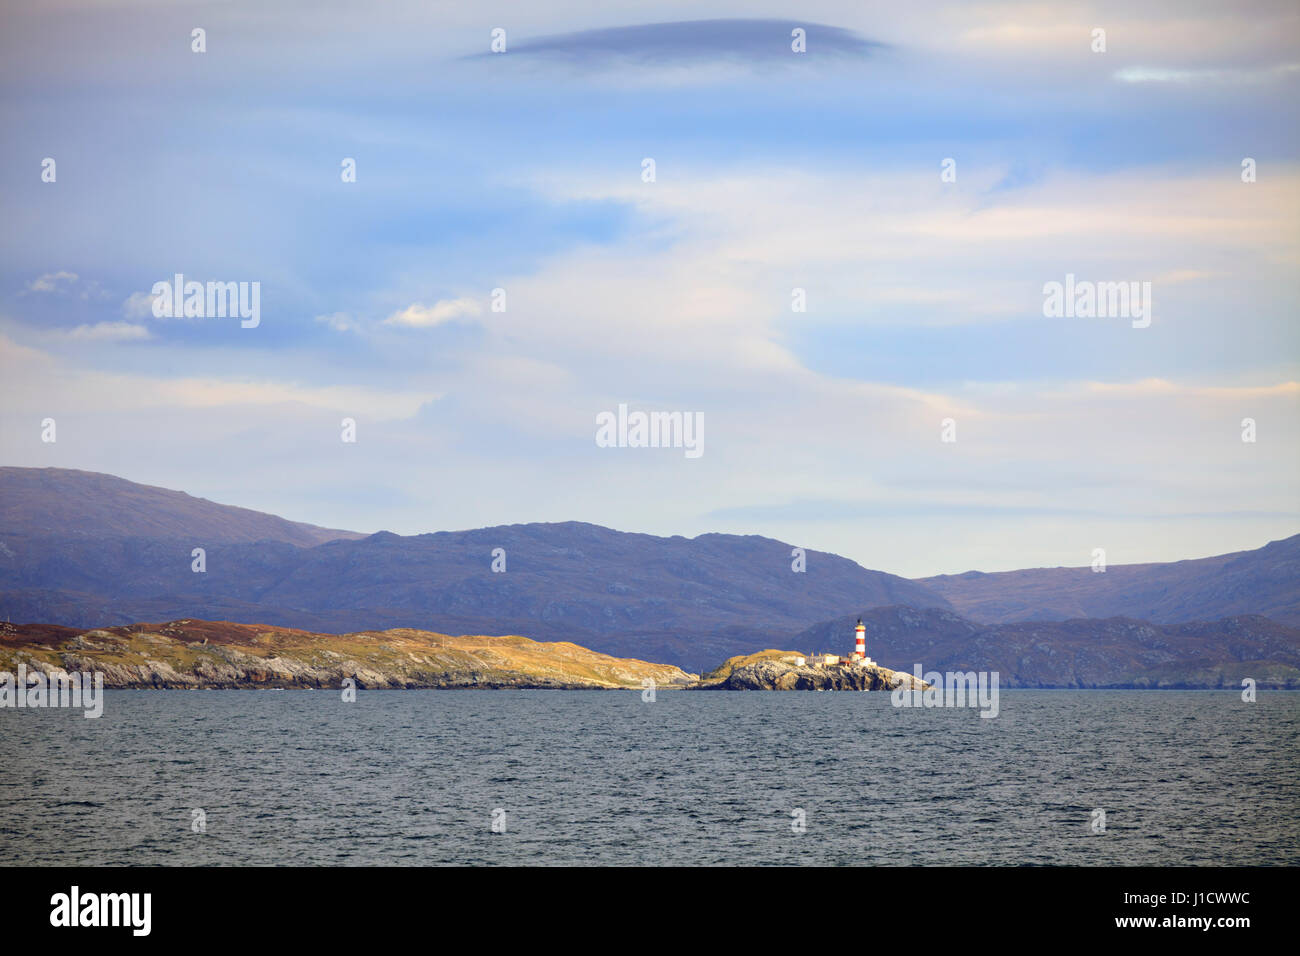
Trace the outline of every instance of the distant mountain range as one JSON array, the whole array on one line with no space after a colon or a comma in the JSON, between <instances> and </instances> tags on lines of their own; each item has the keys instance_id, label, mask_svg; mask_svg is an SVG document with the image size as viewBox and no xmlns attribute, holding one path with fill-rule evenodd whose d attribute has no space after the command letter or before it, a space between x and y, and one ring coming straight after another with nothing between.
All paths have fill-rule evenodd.
<instances>
[{"instance_id":1,"label":"distant mountain range","mask_svg":"<svg viewBox=\"0 0 1300 956\"><path fill-rule=\"evenodd\" d=\"M222 544L273 541L307 548L329 540L362 538L363 534L322 528L239 507L221 505L177 491L134 483L111 475L69 469L0 467L0 532L26 536L190 539Z\"/></svg>"},{"instance_id":2,"label":"distant mountain range","mask_svg":"<svg viewBox=\"0 0 1300 956\"><path fill-rule=\"evenodd\" d=\"M1124 616L1168 623L1178 623L1258 613L1300 627L1300 534L1254 550L1180 562L1108 566L1103 573L1084 568L1042 568L993 573L972 572L919 579L920 583L946 598L957 611L972 619L992 623L1096 617Z\"/></svg>"},{"instance_id":3,"label":"distant mountain range","mask_svg":"<svg viewBox=\"0 0 1300 956\"><path fill-rule=\"evenodd\" d=\"M1 468L0 473L0 614L13 621L93 628L136 622L199 618L339 633L406 627L455 634L521 634L540 641L572 641L606 654L663 662L701 673L730 657L772 647L805 647L821 626L825 649L847 650L852 631L837 633L854 609L921 614L915 629L895 631L903 659L932 638L958 667L964 647L999 641L1020 651L1004 665L1032 685L1038 672L1020 661L1077 647L1082 663L1054 671L1058 687L1111 682L1166 665L1141 642L1166 641L1176 661L1240 662L1250 649L1226 643L1234 627L1261 645L1264 661L1295 634L1249 617L1263 613L1282 623L1300 623L1296 568L1300 535L1251 552L1172 564L1112 566L1102 575L1087 569L1048 569L907 580L828 553L808 551L804 574L792 571L792 545L759 536L708 534L689 539L625 533L578 522L515 525L412 536L358 533L321 528L100 474L62 469ZM1106 649L1101 671L1089 664L1088 641ZM206 572L191 571L192 549L205 549ZM1132 626L1136 646L1114 641L1115 629ZM493 551L504 549L506 572L493 573ZM1010 626L1029 619L1042 623L1038 631L1022 631ZM909 670L913 659L886 661Z\"/></svg>"},{"instance_id":4,"label":"distant mountain range","mask_svg":"<svg viewBox=\"0 0 1300 956\"><path fill-rule=\"evenodd\" d=\"M808 551L805 574L792 571L791 545L762 537L710 534L691 539L626 533L577 522L517 525L404 537L385 532L363 537L303 525L93 473L9 468L0 471L0 612L15 621L91 627L191 617L336 632L408 627L451 633L523 634L538 640L570 640L608 654L667 662L698 672L734 654L865 603L948 607L946 599L905 578L866 569L837 555ZM205 548L206 572L191 571L191 550ZM497 547L505 550L505 573L490 570Z\"/></svg>"},{"instance_id":5,"label":"distant mountain range","mask_svg":"<svg viewBox=\"0 0 1300 956\"><path fill-rule=\"evenodd\" d=\"M1253 678L1260 687L1300 688L1300 630L1257 615L1240 615L1216 621L1161 625L1122 617L1060 621L1039 621L992 625L980 624L944 610L886 606L816 624L784 645L789 649L806 652L842 650L860 618L865 625L867 654L888 669L911 673L918 662L927 671L998 671L1002 687L1102 688L1107 687L1241 687L1242 678Z\"/></svg>"}]
</instances>

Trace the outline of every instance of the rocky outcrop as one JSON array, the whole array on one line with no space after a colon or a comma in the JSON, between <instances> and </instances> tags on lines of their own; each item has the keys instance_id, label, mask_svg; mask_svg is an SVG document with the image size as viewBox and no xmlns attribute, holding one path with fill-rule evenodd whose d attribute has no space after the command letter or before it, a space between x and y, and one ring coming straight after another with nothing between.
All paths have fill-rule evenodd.
<instances>
[{"instance_id":1,"label":"rocky outcrop","mask_svg":"<svg viewBox=\"0 0 1300 956\"><path fill-rule=\"evenodd\" d=\"M696 689L719 690L825 690L869 691L892 690L902 681L906 687L924 688L925 684L906 672L898 672L876 665L801 665L796 662L797 656L792 651L786 656L773 656L774 652L768 651L731 659L696 685Z\"/></svg>"}]
</instances>

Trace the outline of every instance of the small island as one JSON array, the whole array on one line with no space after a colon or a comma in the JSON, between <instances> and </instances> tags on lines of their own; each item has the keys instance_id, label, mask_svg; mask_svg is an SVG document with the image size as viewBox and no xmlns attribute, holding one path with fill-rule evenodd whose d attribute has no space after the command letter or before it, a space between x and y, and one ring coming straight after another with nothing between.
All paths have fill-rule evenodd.
<instances>
[{"instance_id":1,"label":"small island","mask_svg":"<svg viewBox=\"0 0 1300 956\"><path fill-rule=\"evenodd\" d=\"M39 672L51 676L73 672L102 673L104 688L174 689L339 688L345 678L366 689L628 689L685 687L699 679L675 666L608 656L569 642L537 642L521 636L452 636L429 631L404 628L343 634L324 634L289 628L187 619L161 624L140 624L83 630L57 626L0 624L0 672Z\"/></svg>"},{"instance_id":2,"label":"small island","mask_svg":"<svg viewBox=\"0 0 1300 956\"><path fill-rule=\"evenodd\" d=\"M906 688L923 689L926 685L910 674L885 668L873 662L839 659L831 661L832 654L814 658L791 651L765 650L754 654L732 657L717 669L704 675L691 689L712 690L834 690L862 691L892 690L899 686L900 678Z\"/></svg>"},{"instance_id":3,"label":"small island","mask_svg":"<svg viewBox=\"0 0 1300 956\"><path fill-rule=\"evenodd\" d=\"M859 618L855 627L855 650L846 658L833 653L811 654L770 649L752 654L735 656L691 686L692 689L715 690L839 690L860 691L893 690L901 685L911 689L923 689L927 686L913 675L885 668L866 655L864 622Z\"/></svg>"}]
</instances>

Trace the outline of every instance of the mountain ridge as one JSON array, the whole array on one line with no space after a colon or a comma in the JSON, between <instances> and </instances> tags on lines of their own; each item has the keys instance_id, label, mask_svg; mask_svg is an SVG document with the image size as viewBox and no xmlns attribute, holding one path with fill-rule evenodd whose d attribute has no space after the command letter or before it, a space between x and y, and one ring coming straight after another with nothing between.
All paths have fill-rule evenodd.
<instances>
[{"instance_id":1,"label":"mountain ridge","mask_svg":"<svg viewBox=\"0 0 1300 956\"><path fill-rule=\"evenodd\" d=\"M1132 626L1151 640L1182 640L1205 660L1237 661L1223 641L1221 621L1271 612L1283 627L1300 623L1300 534L1251 551L1165 564L1113 565L1102 575L1075 568L951 575L912 580L867 568L839 555L808 550L803 574L791 569L792 545L759 535L709 532L691 538L622 532L581 521L525 523L403 536L385 530L366 535L322 529L88 471L0 468L0 612L6 619L91 628L149 620L206 619L336 634L397 627L459 634L517 632L538 640L572 641L610 655L657 660L700 672L730 657L782 645L842 616L846 608L907 607L910 613L934 612L918 633L1019 646L1023 635L1011 625L1033 622L1048 640L1076 649L1083 640L1112 641L1111 664L1129 675L1145 657L1116 637L1114 629ZM1041 680L1095 682L1111 679L1082 665L1078 673L1061 671ZM192 571L192 551L204 548L205 571ZM836 634L827 649L847 651L848 634ZM1269 624L1254 623L1255 637L1266 641ZM952 633L941 614L964 622ZM492 570L499 548L505 573Z\"/></svg>"},{"instance_id":2,"label":"mountain ridge","mask_svg":"<svg viewBox=\"0 0 1300 956\"><path fill-rule=\"evenodd\" d=\"M99 528L83 519L109 507L73 509L78 520L0 523L0 612L12 619L89 627L189 617L337 632L403 627L462 633L522 633L538 639L570 640L618 656L649 657L692 669L714 665L761 635L787 634L863 601L947 607L947 601L908 579L864 568L838 555L806 550L807 573L792 570L792 545L757 535L704 534L691 538L616 531L585 522L536 523L402 536L387 532L321 541L307 546L286 540L226 541L170 533L185 527L172 522L165 537L118 534L119 522ZM204 548L204 572L192 571L192 549ZM62 497L56 494L39 511L57 515ZM504 573L493 572L496 549L503 551ZM0 516L12 516L16 507L7 505Z\"/></svg>"},{"instance_id":3,"label":"mountain ridge","mask_svg":"<svg viewBox=\"0 0 1300 956\"><path fill-rule=\"evenodd\" d=\"M36 534L138 537L200 537L212 542L227 543L273 540L308 547L330 540L365 537L357 532L329 529L238 506L226 505L170 489L137 483L108 474L65 468L24 468L0 466L0 530ZM110 501L92 502L92 495Z\"/></svg>"},{"instance_id":4,"label":"mountain ridge","mask_svg":"<svg viewBox=\"0 0 1300 956\"><path fill-rule=\"evenodd\" d=\"M1022 569L1002 572L968 572L914 579L947 598L952 607L967 617L989 623L1010 623L1027 620L1063 620L1075 617L1125 616L1167 623L1223 618L1235 614L1258 613L1291 625L1300 625L1300 533L1270 542L1260 548L1174 562L1109 565L1103 573L1087 567Z\"/></svg>"}]
</instances>

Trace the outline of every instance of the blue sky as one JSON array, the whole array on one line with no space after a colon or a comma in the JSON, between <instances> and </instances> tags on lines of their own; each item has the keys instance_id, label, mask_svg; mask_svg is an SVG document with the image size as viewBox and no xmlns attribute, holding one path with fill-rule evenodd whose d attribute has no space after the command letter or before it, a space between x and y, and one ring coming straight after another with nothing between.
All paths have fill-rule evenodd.
<instances>
[{"instance_id":1,"label":"blue sky","mask_svg":"<svg viewBox=\"0 0 1300 956\"><path fill-rule=\"evenodd\" d=\"M407 533L536 520L583 520L654 534L763 533L906 575L1089 562L1096 546L1114 563L1176 559L1251 547L1300 531L1297 116L1300 26L1293 3L917 4L888 9L856 4L727 4L526 5L105 3L6 9L0 40L0 219L1 461L93 469L326 525ZM153 318L148 290L177 272L198 280L261 282L262 323ZM1042 286L1069 273L1096 281L1151 281L1154 321L1044 318ZM619 405L702 413L706 452L596 447L595 416ZM357 443L339 441L342 417L358 421ZM789 50L793 27L807 31L807 53ZM44 417L57 419L58 442L40 441ZM957 421L957 442L939 442L942 419ZM207 52L190 51L192 28L206 29ZM792 288L806 289L808 311L791 312ZM357 182L340 181L343 158L357 160ZM1241 182L1242 158L1257 161L1257 182ZM1240 441L1244 417L1257 420L1257 442ZM57 160L57 182L41 182L43 158ZM496 27L506 29L506 53L488 51ZM492 289L506 289L507 311L490 311ZM1094 28L1106 30L1106 52L1092 51ZM956 160L956 182L939 178L947 157Z\"/></svg>"}]
</instances>

